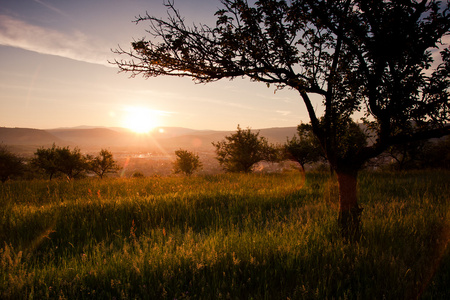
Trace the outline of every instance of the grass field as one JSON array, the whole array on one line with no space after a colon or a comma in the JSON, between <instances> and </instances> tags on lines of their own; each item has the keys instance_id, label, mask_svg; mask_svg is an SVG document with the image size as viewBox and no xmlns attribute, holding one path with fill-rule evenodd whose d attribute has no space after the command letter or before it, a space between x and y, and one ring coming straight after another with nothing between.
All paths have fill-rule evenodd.
<instances>
[{"instance_id":1,"label":"grass field","mask_svg":"<svg viewBox=\"0 0 450 300\"><path fill-rule=\"evenodd\" d=\"M192 177L152 177L133 179L121 179L65 181L13 181L0 185L0 299L43 299L50 298L73 299L372 299L450 299L450 201L449 171L425 171L403 173L364 173L359 176L360 201L363 207L363 237L359 243L349 244L341 239L336 224L338 202L336 181L325 174L307 174L305 179L298 173L259 175L232 174Z\"/></svg>"}]
</instances>

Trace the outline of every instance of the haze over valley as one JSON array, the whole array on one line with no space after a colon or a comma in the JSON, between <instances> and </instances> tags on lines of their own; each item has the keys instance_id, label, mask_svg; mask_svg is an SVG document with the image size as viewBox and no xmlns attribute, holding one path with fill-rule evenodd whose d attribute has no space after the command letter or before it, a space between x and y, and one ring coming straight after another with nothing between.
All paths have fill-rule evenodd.
<instances>
[{"instance_id":1,"label":"haze over valley","mask_svg":"<svg viewBox=\"0 0 450 300\"><path fill-rule=\"evenodd\" d=\"M155 175L168 175L172 173L172 164L175 150L182 149L198 153L203 164L203 172L208 173L223 172L215 157L214 147L211 143L222 140L233 131L196 130L179 127L155 127L151 132L143 134L136 133L128 129L117 127L102 127L78 126L80 127L47 129L17 128L0 127L0 143L7 146L12 152L26 158L31 158L39 147L49 148L54 144L62 147L79 148L83 154L96 154L102 149L107 149L112 152L115 158L123 168L121 176L131 176L134 172L139 172L146 176ZM291 138L296 134L297 127L284 127L280 128L251 129L258 132L272 144L282 144L286 142L287 137Z\"/></svg>"}]
</instances>

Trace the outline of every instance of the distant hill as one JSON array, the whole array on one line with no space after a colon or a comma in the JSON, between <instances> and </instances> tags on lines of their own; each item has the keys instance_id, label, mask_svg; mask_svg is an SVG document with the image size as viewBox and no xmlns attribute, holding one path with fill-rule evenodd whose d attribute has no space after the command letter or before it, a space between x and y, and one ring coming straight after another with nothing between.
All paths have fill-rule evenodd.
<instances>
[{"instance_id":1,"label":"distant hill","mask_svg":"<svg viewBox=\"0 0 450 300\"><path fill-rule=\"evenodd\" d=\"M168 143L163 143L165 145L178 145L180 142L169 142L173 139L180 139L181 144L183 147L189 144L185 142L185 136L196 134L200 135L208 134L213 131L201 131L177 127L165 127L157 128L152 132L148 134L138 134L123 128L89 128L66 128L51 129L47 131L58 138L67 142L71 145L76 145L80 147L86 146L91 147L95 146L104 147L133 147L156 148L160 147L163 140L168 140Z\"/></svg>"},{"instance_id":2,"label":"distant hill","mask_svg":"<svg viewBox=\"0 0 450 300\"><path fill-rule=\"evenodd\" d=\"M186 135L182 135L171 138L163 138L157 139L160 145L167 148L187 148L185 149L196 148L199 150L214 150L213 142L222 141L226 136L236 132L234 131L200 131ZM297 128L295 127L286 127L284 128L276 128L256 129L251 131L255 132L259 132L261 136L265 137L271 143L278 144L282 144L286 142L287 137L292 138L296 134Z\"/></svg>"},{"instance_id":3,"label":"distant hill","mask_svg":"<svg viewBox=\"0 0 450 300\"><path fill-rule=\"evenodd\" d=\"M25 128L12 128L0 127L0 143L8 145L36 145L38 146L51 145L54 143L62 143L61 139L44 130Z\"/></svg>"},{"instance_id":4,"label":"distant hill","mask_svg":"<svg viewBox=\"0 0 450 300\"><path fill-rule=\"evenodd\" d=\"M210 151L214 150L212 142L223 140L225 136L236 131L229 131L196 130L178 127L166 127L156 128L151 134L137 134L126 129L122 128L92 128L87 126L72 128L61 128L44 130L20 128L0 128L0 139L4 144L18 146L32 145L39 146L46 146L55 143L59 145L77 147L91 151L106 148L113 150L128 151L133 151L133 149L139 149L139 151L152 151L152 149L168 151L172 151L180 148L201 151ZM287 127L285 128L276 128L256 129L251 131L259 131L261 136L265 137L272 143L284 143L287 137L292 137L296 131L296 127Z\"/></svg>"},{"instance_id":5,"label":"distant hill","mask_svg":"<svg viewBox=\"0 0 450 300\"><path fill-rule=\"evenodd\" d=\"M287 138L292 138L297 132L297 127L282 127L278 128L268 128L259 130L261 136L263 136L267 138L269 142L274 143L283 144L285 143Z\"/></svg>"},{"instance_id":6,"label":"distant hill","mask_svg":"<svg viewBox=\"0 0 450 300\"><path fill-rule=\"evenodd\" d=\"M124 132L120 132L113 130L105 128L97 128L75 129L64 129L61 128L57 129L51 129L46 131L60 139L65 141L71 145L88 146L116 146L121 144L126 141L123 140L128 138L128 133Z\"/></svg>"}]
</instances>

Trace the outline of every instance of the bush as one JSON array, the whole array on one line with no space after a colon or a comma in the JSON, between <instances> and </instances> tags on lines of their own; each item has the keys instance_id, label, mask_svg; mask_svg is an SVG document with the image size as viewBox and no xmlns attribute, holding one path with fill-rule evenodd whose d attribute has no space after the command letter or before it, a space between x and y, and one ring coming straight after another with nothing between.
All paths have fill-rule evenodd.
<instances>
[{"instance_id":1,"label":"bush","mask_svg":"<svg viewBox=\"0 0 450 300\"><path fill-rule=\"evenodd\" d=\"M138 171L134 172L131 176L133 178L144 178L145 176L144 174Z\"/></svg>"}]
</instances>

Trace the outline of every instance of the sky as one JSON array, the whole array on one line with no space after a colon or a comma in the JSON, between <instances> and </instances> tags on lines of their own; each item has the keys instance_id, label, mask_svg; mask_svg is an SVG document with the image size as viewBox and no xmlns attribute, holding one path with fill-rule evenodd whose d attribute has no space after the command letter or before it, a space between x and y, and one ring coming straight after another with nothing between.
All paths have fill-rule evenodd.
<instances>
[{"instance_id":1,"label":"sky","mask_svg":"<svg viewBox=\"0 0 450 300\"><path fill-rule=\"evenodd\" d=\"M160 77L145 79L140 77L130 78L130 74L118 72L117 66L107 63L118 57L110 51L120 46L127 50L133 40L148 36L145 30L148 25L143 23L137 25L132 22L138 15L147 13L159 17L168 16L162 0L0 0L0 127L19 127L45 129L82 126L115 127L134 127L138 130L154 127L184 127L194 129L235 130L239 123L242 129L249 127L254 129L295 126L309 120L306 110L297 92L287 89L275 92L274 87L267 88L265 84L252 82L247 79L224 80L206 84L196 84L189 78ZM214 13L221 7L219 0L175 0L175 6L188 23L215 25ZM316 108L320 109L321 103L317 98Z\"/></svg>"}]
</instances>

